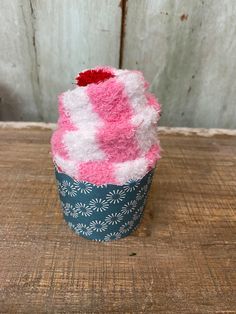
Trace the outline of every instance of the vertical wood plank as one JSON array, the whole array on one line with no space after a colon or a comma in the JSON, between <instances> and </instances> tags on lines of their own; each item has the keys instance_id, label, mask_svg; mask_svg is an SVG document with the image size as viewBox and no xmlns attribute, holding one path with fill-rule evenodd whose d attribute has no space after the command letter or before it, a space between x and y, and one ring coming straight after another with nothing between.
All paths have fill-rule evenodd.
<instances>
[{"instance_id":1,"label":"vertical wood plank","mask_svg":"<svg viewBox=\"0 0 236 314\"><path fill-rule=\"evenodd\" d=\"M33 40L31 22L31 13L28 1L24 0L11 1L3 0L1 2L0 17L0 39L1 43L0 52L0 120L33 120L38 121L42 119L36 103L36 87L35 83L36 79L35 70L35 61L34 54L32 49L33 45Z\"/></svg>"},{"instance_id":2,"label":"vertical wood plank","mask_svg":"<svg viewBox=\"0 0 236 314\"><path fill-rule=\"evenodd\" d=\"M72 83L76 74L83 69L92 67L101 64L106 64L118 67L119 61L121 11L118 0L97 0L20 0L12 1L2 0L1 4L0 17L0 37L1 41L0 58L0 120L34 120L55 121L57 117L57 95L68 88L73 88Z\"/></svg>"},{"instance_id":3,"label":"vertical wood plank","mask_svg":"<svg viewBox=\"0 0 236 314\"><path fill-rule=\"evenodd\" d=\"M42 106L43 116L45 121L55 121L57 114L57 95L66 89L73 87L74 78L78 72L84 69L98 65L106 64L114 66L118 66L119 62L119 51L121 11L118 0L111 1L107 0L98 1L94 0L85 1L81 0L69 0L65 1L51 0L37 0L32 1L35 18L35 45L38 68L38 72L40 95Z\"/></svg>"},{"instance_id":4,"label":"vertical wood plank","mask_svg":"<svg viewBox=\"0 0 236 314\"><path fill-rule=\"evenodd\" d=\"M210 0L206 1L184 0L180 1L164 0L141 0L127 2L128 7L126 21L126 34L124 44L124 59L123 68L137 68L144 71L146 77L151 83L151 90L159 96L159 100L163 105L163 117L160 121L162 125L175 126L208 127L236 128L235 96L236 84L235 76L236 70L236 18L236 2L231 0L221 1Z\"/></svg>"}]
</instances>

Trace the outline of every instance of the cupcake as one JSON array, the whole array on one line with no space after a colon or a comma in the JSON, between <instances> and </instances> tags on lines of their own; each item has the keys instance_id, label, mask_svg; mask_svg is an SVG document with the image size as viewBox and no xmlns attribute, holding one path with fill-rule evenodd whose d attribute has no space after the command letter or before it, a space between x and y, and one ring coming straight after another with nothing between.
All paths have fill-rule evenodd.
<instances>
[{"instance_id":1,"label":"cupcake","mask_svg":"<svg viewBox=\"0 0 236 314\"><path fill-rule=\"evenodd\" d=\"M148 84L140 71L119 70L109 67L99 67L81 72L76 78L76 88L63 93L59 97L59 116L57 127L52 136L51 142L52 152L59 192L65 220L74 231L87 238L99 241L118 239L128 235L137 227L141 218L154 169L157 161L160 157L160 147L157 135L157 124L160 114L160 106L153 95L147 92Z\"/></svg>"}]
</instances>

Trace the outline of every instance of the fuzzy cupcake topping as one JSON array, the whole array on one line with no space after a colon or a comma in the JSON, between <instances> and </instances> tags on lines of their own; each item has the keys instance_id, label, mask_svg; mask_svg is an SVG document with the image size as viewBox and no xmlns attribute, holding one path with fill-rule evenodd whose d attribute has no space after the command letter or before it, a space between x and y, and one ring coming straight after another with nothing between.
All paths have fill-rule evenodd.
<instances>
[{"instance_id":1,"label":"fuzzy cupcake topping","mask_svg":"<svg viewBox=\"0 0 236 314\"><path fill-rule=\"evenodd\" d=\"M59 96L59 117L57 127L53 134L51 141L53 158L59 169L77 180L90 182L97 185L110 183L121 185L132 179L140 179L155 166L156 162L160 157L160 148L157 136L157 123L160 116L160 106L153 95L147 92L148 84L140 71L119 70L108 67L97 67L97 68L81 72L76 78L77 88L68 91Z\"/></svg>"}]
</instances>

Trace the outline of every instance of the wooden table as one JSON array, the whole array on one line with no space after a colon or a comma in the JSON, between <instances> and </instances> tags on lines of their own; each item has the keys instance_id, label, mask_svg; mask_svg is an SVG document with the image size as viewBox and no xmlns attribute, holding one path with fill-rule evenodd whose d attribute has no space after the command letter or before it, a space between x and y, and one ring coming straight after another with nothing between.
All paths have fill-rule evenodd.
<instances>
[{"instance_id":1,"label":"wooden table","mask_svg":"<svg viewBox=\"0 0 236 314\"><path fill-rule=\"evenodd\" d=\"M108 243L95 243L79 237L68 228L62 217L55 183L49 143L52 130L35 127L19 129L11 128L0 128L0 189L1 193L0 218L0 313L189 313L236 313L236 236L235 232L236 186L236 136L221 135L207 136L198 136L193 132L187 135L161 131L160 137L164 151L155 176L144 218L140 227L133 235L121 240Z\"/></svg>"}]
</instances>

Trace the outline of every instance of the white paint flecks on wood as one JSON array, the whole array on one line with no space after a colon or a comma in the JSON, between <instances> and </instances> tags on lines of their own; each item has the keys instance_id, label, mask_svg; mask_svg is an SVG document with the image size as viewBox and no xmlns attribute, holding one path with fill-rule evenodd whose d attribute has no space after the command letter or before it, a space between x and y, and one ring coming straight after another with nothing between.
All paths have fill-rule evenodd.
<instances>
[{"instance_id":1,"label":"white paint flecks on wood","mask_svg":"<svg viewBox=\"0 0 236 314\"><path fill-rule=\"evenodd\" d=\"M119 55L121 12L118 0L111 1L107 0L90 0L86 1L80 0L55 1L51 0L20 0L12 1L2 0L1 4L0 17L0 35L1 41L0 56L0 95L1 99L0 120L12 120L55 121L57 117L57 95L65 90L73 87L72 83L76 74L83 69L100 64L107 64L117 67L119 63Z\"/></svg>"},{"instance_id":2,"label":"white paint flecks on wood","mask_svg":"<svg viewBox=\"0 0 236 314\"><path fill-rule=\"evenodd\" d=\"M236 123L236 44L236 1L230 0L221 1L209 0L184 0L180 1L164 0L139 0L139 1L127 1L126 32L124 42L123 67L143 70L147 79L151 82L151 89L158 97L163 106L163 115L160 121L161 125L177 126L236 128Z\"/></svg>"}]
</instances>

